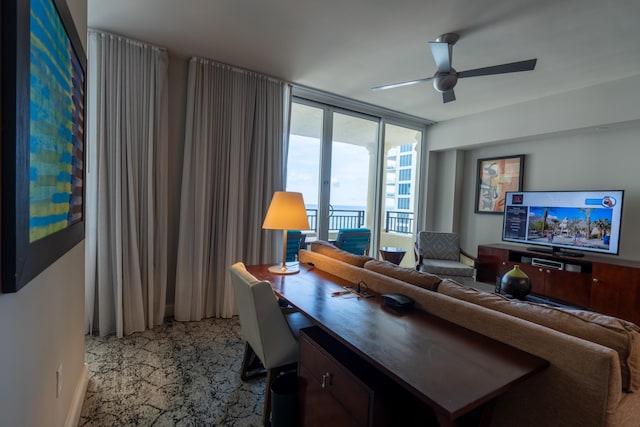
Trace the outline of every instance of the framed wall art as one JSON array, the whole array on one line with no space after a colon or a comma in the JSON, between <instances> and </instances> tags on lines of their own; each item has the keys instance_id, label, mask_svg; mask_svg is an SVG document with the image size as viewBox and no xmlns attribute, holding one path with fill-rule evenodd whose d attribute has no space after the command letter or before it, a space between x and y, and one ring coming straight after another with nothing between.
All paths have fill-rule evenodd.
<instances>
[{"instance_id":1,"label":"framed wall art","mask_svg":"<svg viewBox=\"0 0 640 427\"><path fill-rule=\"evenodd\" d=\"M478 159L477 166L475 209L475 213L488 213L501 214L504 212L505 194L508 191L522 191L524 163L524 155L516 155L514 156L509 156L490 158Z\"/></svg>"},{"instance_id":2,"label":"framed wall art","mask_svg":"<svg viewBox=\"0 0 640 427\"><path fill-rule=\"evenodd\" d=\"M2 0L2 66L1 113L2 179L1 276L3 292L15 292L84 238L85 137L84 133L86 57L70 13L65 0Z\"/></svg>"}]
</instances>

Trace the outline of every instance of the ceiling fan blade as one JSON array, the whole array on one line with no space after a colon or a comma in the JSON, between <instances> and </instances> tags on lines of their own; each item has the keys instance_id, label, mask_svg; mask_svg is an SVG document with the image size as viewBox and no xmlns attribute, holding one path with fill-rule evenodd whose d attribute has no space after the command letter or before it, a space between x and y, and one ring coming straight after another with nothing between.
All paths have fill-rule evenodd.
<instances>
[{"instance_id":1,"label":"ceiling fan blade","mask_svg":"<svg viewBox=\"0 0 640 427\"><path fill-rule=\"evenodd\" d=\"M431 48L432 55L436 64L438 72L448 73L450 71L452 58L452 45L447 43L439 42L429 42L430 50Z\"/></svg>"},{"instance_id":2,"label":"ceiling fan blade","mask_svg":"<svg viewBox=\"0 0 640 427\"><path fill-rule=\"evenodd\" d=\"M537 59L531 59L529 60L516 62L493 66L458 72L457 74L458 78L462 78L479 76L483 76L506 73L529 71L534 69L537 61Z\"/></svg>"},{"instance_id":3,"label":"ceiling fan blade","mask_svg":"<svg viewBox=\"0 0 640 427\"><path fill-rule=\"evenodd\" d=\"M405 86L421 83L432 80L433 77L428 77L426 78L409 81L391 84L375 87L374 87L370 90L374 91L378 91L390 89Z\"/></svg>"},{"instance_id":4,"label":"ceiling fan blade","mask_svg":"<svg viewBox=\"0 0 640 427\"><path fill-rule=\"evenodd\" d=\"M443 99L443 103L446 103L451 102L456 100L456 97L453 89L451 89L442 93Z\"/></svg>"}]
</instances>

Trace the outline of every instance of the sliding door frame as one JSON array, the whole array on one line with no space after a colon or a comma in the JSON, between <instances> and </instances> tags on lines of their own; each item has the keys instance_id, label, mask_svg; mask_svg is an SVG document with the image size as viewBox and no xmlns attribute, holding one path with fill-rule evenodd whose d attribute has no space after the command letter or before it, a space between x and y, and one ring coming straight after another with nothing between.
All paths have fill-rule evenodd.
<instances>
[{"instance_id":1,"label":"sliding door frame","mask_svg":"<svg viewBox=\"0 0 640 427\"><path fill-rule=\"evenodd\" d=\"M331 161L333 134L333 113L339 113L376 122L378 126L375 155L376 170L369 171L375 175L373 192L374 196L372 212L372 227L371 256L376 256L379 244L384 198L383 180L385 171L384 158L384 146L386 125L394 125L409 128L421 132L420 150L416 172L416 199L414 203L415 217L413 234L420 221L419 208L425 204L419 189L427 187L423 180L426 175L423 161L426 150L426 128L434 122L356 101L312 89L293 85L291 103L298 103L323 110L323 122L320 155L321 159L318 195L318 214L317 231L319 239L328 239L328 222L323 219L328 218L329 212L331 173Z\"/></svg>"}]
</instances>

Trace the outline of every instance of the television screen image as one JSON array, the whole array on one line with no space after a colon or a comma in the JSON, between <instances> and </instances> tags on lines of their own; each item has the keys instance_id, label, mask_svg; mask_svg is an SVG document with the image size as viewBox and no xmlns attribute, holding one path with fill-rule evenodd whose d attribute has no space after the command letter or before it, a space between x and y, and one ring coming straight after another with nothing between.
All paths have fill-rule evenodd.
<instances>
[{"instance_id":1,"label":"television screen image","mask_svg":"<svg viewBox=\"0 0 640 427\"><path fill-rule=\"evenodd\" d=\"M622 190L614 191L589 191L507 192L503 225L503 241L547 246L528 248L533 251L550 252L568 256L579 256L580 252L572 252L571 250L587 251L618 255L619 247L623 194Z\"/></svg>"}]
</instances>

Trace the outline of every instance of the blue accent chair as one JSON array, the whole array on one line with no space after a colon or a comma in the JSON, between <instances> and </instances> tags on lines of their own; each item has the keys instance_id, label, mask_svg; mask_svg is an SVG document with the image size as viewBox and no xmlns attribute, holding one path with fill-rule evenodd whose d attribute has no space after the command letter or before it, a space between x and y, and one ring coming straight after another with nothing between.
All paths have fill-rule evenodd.
<instances>
[{"instance_id":1,"label":"blue accent chair","mask_svg":"<svg viewBox=\"0 0 640 427\"><path fill-rule=\"evenodd\" d=\"M299 249L304 248L305 243L306 239L306 235L299 230L287 230L287 239L286 246L287 244L286 261L289 262L298 261L298 253Z\"/></svg>"},{"instance_id":2,"label":"blue accent chair","mask_svg":"<svg viewBox=\"0 0 640 427\"><path fill-rule=\"evenodd\" d=\"M344 229L339 229L335 244L335 246L348 252L359 255L368 255L371 237L371 231L367 228L346 228Z\"/></svg>"}]
</instances>

